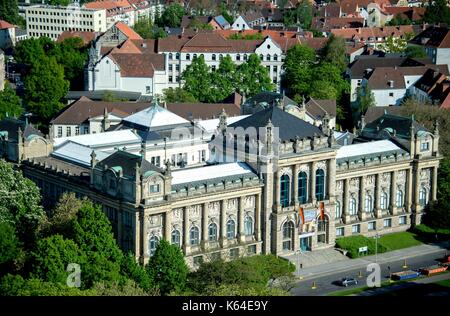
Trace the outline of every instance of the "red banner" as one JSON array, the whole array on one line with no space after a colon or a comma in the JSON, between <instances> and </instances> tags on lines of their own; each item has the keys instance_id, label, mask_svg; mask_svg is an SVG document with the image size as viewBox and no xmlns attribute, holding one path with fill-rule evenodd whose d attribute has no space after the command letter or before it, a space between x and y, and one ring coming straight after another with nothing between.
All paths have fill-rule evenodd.
<instances>
[{"instance_id":1,"label":"red banner","mask_svg":"<svg viewBox=\"0 0 450 316\"><path fill-rule=\"evenodd\" d=\"M302 224L306 223L305 222L304 214L303 209L302 207L299 207L299 219L300 219Z\"/></svg>"},{"instance_id":2,"label":"red banner","mask_svg":"<svg viewBox=\"0 0 450 316\"><path fill-rule=\"evenodd\" d=\"M324 202L320 202L320 216L321 220L324 220L325 216L324 218Z\"/></svg>"}]
</instances>

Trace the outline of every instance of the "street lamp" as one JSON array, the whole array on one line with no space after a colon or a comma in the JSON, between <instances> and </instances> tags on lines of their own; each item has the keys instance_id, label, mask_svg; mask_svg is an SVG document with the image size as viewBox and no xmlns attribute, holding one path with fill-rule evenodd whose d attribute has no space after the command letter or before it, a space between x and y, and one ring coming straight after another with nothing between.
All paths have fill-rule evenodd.
<instances>
[{"instance_id":1,"label":"street lamp","mask_svg":"<svg viewBox=\"0 0 450 316\"><path fill-rule=\"evenodd\" d=\"M377 260L378 244L378 238L380 237L378 233L378 231L376 231L375 240L375 250L376 262L377 264Z\"/></svg>"},{"instance_id":2,"label":"street lamp","mask_svg":"<svg viewBox=\"0 0 450 316\"><path fill-rule=\"evenodd\" d=\"M297 275L299 278L300 274L300 254L302 254L302 250L300 249L296 251L297 257Z\"/></svg>"}]
</instances>

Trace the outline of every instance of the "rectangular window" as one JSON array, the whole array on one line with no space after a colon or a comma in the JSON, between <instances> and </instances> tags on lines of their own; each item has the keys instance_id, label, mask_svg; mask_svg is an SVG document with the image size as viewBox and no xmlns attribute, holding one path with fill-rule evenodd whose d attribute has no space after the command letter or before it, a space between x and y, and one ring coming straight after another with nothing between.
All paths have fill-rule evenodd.
<instances>
[{"instance_id":1,"label":"rectangular window","mask_svg":"<svg viewBox=\"0 0 450 316\"><path fill-rule=\"evenodd\" d=\"M423 142L422 141L421 146L420 148L422 152L424 151L428 151L429 149L429 142Z\"/></svg>"},{"instance_id":2,"label":"rectangular window","mask_svg":"<svg viewBox=\"0 0 450 316\"><path fill-rule=\"evenodd\" d=\"M197 256L193 257L193 260L194 266L198 266L202 264L203 262L203 256Z\"/></svg>"},{"instance_id":3,"label":"rectangular window","mask_svg":"<svg viewBox=\"0 0 450 316\"><path fill-rule=\"evenodd\" d=\"M128 252L132 250L133 246L133 225L132 214L128 212L122 212L122 249L126 252Z\"/></svg>"},{"instance_id":4,"label":"rectangular window","mask_svg":"<svg viewBox=\"0 0 450 316\"><path fill-rule=\"evenodd\" d=\"M339 236L344 236L344 229L342 226L341 228L337 228L336 230L336 234L337 238Z\"/></svg>"},{"instance_id":5,"label":"rectangular window","mask_svg":"<svg viewBox=\"0 0 450 316\"><path fill-rule=\"evenodd\" d=\"M152 193L158 193L160 190L160 185L158 184L153 184L155 185L150 185L149 188L149 192Z\"/></svg>"},{"instance_id":6,"label":"rectangular window","mask_svg":"<svg viewBox=\"0 0 450 316\"><path fill-rule=\"evenodd\" d=\"M84 126L83 129L83 134L89 134L89 127L88 126Z\"/></svg>"},{"instance_id":7,"label":"rectangular window","mask_svg":"<svg viewBox=\"0 0 450 316\"><path fill-rule=\"evenodd\" d=\"M230 257L231 259L235 259L239 257L239 248L232 248L234 249L230 249Z\"/></svg>"},{"instance_id":8,"label":"rectangular window","mask_svg":"<svg viewBox=\"0 0 450 316\"><path fill-rule=\"evenodd\" d=\"M247 250L248 254L256 254L257 249L256 246L257 245L250 245L252 246L248 246Z\"/></svg>"},{"instance_id":9,"label":"rectangular window","mask_svg":"<svg viewBox=\"0 0 450 316\"><path fill-rule=\"evenodd\" d=\"M159 167L160 165L160 156L155 156L157 157L152 157L151 159L151 163L154 165Z\"/></svg>"},{"instance_id":10,"label":"rectangular window","mask_svg":"<svg viewBox=\"0 0 450 316\"><path fill-rule=\"evenodd\" d=\"M62 137L62 127L60 126L58 126L58 137Z\"/></svg>"},{"instance_id":11,"label":"rectangular window","mask_svg":"<svg viewBox=\"0 0 450 316\"><path fill-rule=\"evenodd\" d=\"M392 225L392 220L390 219L386 219L383 221L383 225L385 228L393 226Z\"/></svg>"},{"instance_id":12,"label":"rectangular window","mask_svg":"<svg viewBox=\"0 0 450 316\"><path fill-rule=\"evenodd\" d=\"M66 136L69 137L71 136L71 127L69 126L70 127L66 127Z\"/></svg>"},{"instance_id":13,"label":"rectangular window","mask_svg":"<svg viewBox=\"0 0 450 316\"><path fill-rule=\"evenodd\" d=\"M288 241L284 241L282 244L283 250L291 250L291 242L290 240Z\"/></svg>"},{"instance_id":14,"label":"rectangular window","mask_svg":"<svg viewBox=\"0 0 450 316\"><path fill-rule=\"evenodd\" d=\"M353 234L357 234L360 233L360 225L358 224L356 225L352 225L352 232Z\"/></svg>"},{"instance_id":15,"label":"rectangular window","mask_svg":"<svg viewBox=\"0 0 450 316\"><path fill-rule=\"evenodd\" d=\"M75 135L79 135L80 133L80 128L81 127L77 126L75 128Z\"/></svg>"},{"instance_id":16,"label":"rectangular window","mask_svg":"<svg viewBox=\"0 0 450 316\"><path fill-rule=\"evenodd\" d=\"M215 253L211 253L210 258L211 261L216 261L221 259L221 253L219 252L213 252Z\"/></svg>"},{"instance_id":17,"label":"rectangular window","mask_svg":"<svg viewBox=\"0 0 450 316\"><path fill-rule=\"evenodd\" d=\"M394 95L395 94L391 92L390 94L389 92L389 97L393 97Z\"/></svg>"},{"instance_id":18,"label":"rectangular window","mask_svg":"<svg viewBox=\"0 0 450 316\"><path fill-rule=\"evenodd\" d=\"M151 86L146 86L146 94L151 94Z\"/></svg>"},{"instance_id":19,"label":"rectangular window","mask_svg":"<svg viewBox=\"0 0 450 316\"><path fill-rule=\"evenodd\" d=\"M374 220L373 222L369 222L368 225L368 231L371 231L376 230L376 223Z\"/></svg>"},{"instance_id":20,"label":"rectangular window","mask_svg":"<svg viewBox=\"0 0 450 316\"><path fill-rule=\"evenodd\" d=\"M407 223L407 217L405 216L400 216L399 219L399 225L406 225Z\"/></svg>"}]
</instances>

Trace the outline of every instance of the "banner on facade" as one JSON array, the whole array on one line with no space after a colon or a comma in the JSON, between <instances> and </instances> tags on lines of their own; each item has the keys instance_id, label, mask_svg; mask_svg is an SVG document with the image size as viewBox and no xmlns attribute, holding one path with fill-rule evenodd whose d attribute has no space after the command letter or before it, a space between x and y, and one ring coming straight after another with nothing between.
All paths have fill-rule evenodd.
<instances>
[{"instance_id":1,"label":"banner on facade","mask_svg":"<svg viewBox=\"0 0 450 316\"><path fill-rule=\"evenodd\" d=\"M305 223L305 219L303 209L302 207L299 207L299 226Z\"/></svg>"},{"instance_id":2,"label":"banner on facade","mask_svg":"<svg viewBox=\"0 0 450 316\"><path fill-rule=\"evenodd\" d=\"M320 202L320 219L323 220L325 219L324 208L324 202Z\"/></svg>"}]
</instances>

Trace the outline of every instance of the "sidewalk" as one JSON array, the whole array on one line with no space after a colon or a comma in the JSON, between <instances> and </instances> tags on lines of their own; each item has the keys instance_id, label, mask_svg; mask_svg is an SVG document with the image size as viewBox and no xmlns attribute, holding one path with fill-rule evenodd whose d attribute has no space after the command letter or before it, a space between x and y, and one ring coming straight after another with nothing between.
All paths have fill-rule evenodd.
<instances>
[{"instance_id":1,"label":"sidewalk","mask_svg":"<svg viewBox=\"0 0 450 316\"><path fill-rule=\"evenodd\" d=\"M307 268L300 269L299 276L304 280L313 277L315 278L328 275L355 269L359 269L366 268L368 264L376 262L376 256L373 255L360 258L340 261L326 264L323 264ZM422 255L430 254L444 251L446 248L450 247L450 241L434 244L424 244L417 246L392 251L380 254L377 257L377 262L380 264L396 260L401 260L411 258ZM292 263L296 264L295 258L292 258Z\"/></svg>"}]
</instances>

